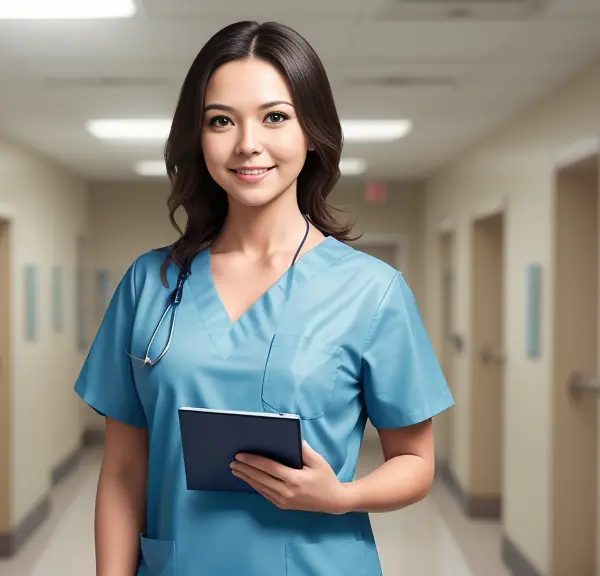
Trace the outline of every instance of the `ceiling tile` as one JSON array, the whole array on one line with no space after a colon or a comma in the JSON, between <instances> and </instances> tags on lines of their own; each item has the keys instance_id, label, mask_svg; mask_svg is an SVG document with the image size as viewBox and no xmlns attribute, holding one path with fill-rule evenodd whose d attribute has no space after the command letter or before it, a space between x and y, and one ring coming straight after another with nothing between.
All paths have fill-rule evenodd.
<instances>
[{"instance_id":1,"label":"ceiling tile","mask_svg":"<svg viewBox=\"0 0 600 576\"><path fill-rule=\"evenodd\" d=\"M542 57L574 57L578 58L600 50L600 24L597 20L579 19L564 19L559 21L553 20L544 20L532 22L521 28L499 54L501 58L529 59Z\"/></svg>"},{"instance_id":2,"label":"ceiling tile","mask_svg":"<svg viewBox=\"0 0 600 576\"><path fill-rule=\"evenodd\" d=\"M563 19L566 17L593 17L600 18L600 2L597 0L558 0L558 1L551 2L545 13L545 17L553 19Z\"/></svg>"},{"instance_id":3,"label":"ceiling tile","mask_svg":"<svg viewBox=\"0 0 600 576\"><path fill-rule=\"evenodd\" d=\"M232 22L246 19L250 19L262 22L270 20L285 20L286 17L294 15L320 16L325 15L344 16L358 13L361 7L362 0L345 0L341 2L337 0L302 0L302 2L291 2L285 3L280 0L254 0L246 5L242 4L237 0L221 0L217 2L199 2L195 0L143 0L143 12L150 17L159 17L176 18L183 17L202 18L216 15L221 16L230 16Z\"/></svg>"},{"instance_id":4,"label":"ceiling tile","mask_svg":"<svg viewBox=\"0 0 600 576\"><path fill-rule=\"evenodd\" d=\"M202 20L181 20L153 21L141 22L137 21L93 22L0 22L0 53L3 59L11 59L19 62L52 61L70 62L86 60L92 62L97 58L103 60L136 59L141 62L166 61L185 61L190 63L209 38L228 23L226 19ZM323 58L346 54L353 29L351 22L341 19L331 22L315 19L289 18L290 25L306 38Z\"/></svg>"},{"instance_id":5,"label":"ceiling tile","mask_svg":"<svg viewBox=\"0 0 600 576\"><path fill-rule=\"evenodd\" d=\"M426 62L431 61L452 62L458 59L471 60L483 59L488 54L507 42L518 28L518 24L507 22L501 23L471 22L398 22L394 23L366 23L361 26L354 41L352 54L358 57L378 57L402 59L414 62Z\"/></svg>"}]
</instances>

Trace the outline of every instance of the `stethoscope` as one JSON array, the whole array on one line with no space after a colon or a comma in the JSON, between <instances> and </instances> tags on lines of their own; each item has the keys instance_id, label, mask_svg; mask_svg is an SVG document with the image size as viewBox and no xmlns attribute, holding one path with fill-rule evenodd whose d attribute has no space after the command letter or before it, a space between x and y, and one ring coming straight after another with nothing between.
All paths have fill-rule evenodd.
<instances>
[{"instance_id":1,"label":"stethoscope","mask_svg":"<svg viewBox=\"0 0 600 576\"><path fill-rule=\"evenodd\" d=\"M181 303L184 283L191 274L191 261L188 261L182 268L179 274L176 287L170 296L168 305L158 323L154 331L148 344L144 359L132 357L137 360L142 361L144 366L152 367L157 365L164 357L170 349L173 337L176 317L179 304ZM150 351L153 343L163 323L170 311L172 315L168 339L161 353L156 359L152 360L150 356ZM309 218L304 216L306 223L306 228L303 239L299 245L289 268L293 267L306 241L309 231Z\"/></svg>"}]
</instances>

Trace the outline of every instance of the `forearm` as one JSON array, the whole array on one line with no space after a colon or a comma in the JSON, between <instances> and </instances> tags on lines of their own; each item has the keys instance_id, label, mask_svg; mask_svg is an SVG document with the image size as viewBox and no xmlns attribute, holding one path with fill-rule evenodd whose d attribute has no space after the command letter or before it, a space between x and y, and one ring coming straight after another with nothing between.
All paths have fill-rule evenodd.
<instances>
[{"instance_id":1,"label":"forearm","mask_svg":"<svg viewBox=\"0 0 600 576\"><path fill-rule=\"evenodd\" d=\"M357 511L374 513L379 512L386 512L400 509L421 501L428 493L434 476L434 465L424 458L410 454L392 457L382 465L369 474L361 478L345 484L346 496L345 511Z\"/></svg>"},{"instance_id":2,"label":"forearm","mask_svg":"<svg viewBox=\"0 0 600 576\"><path fill-rule=\"evenodd\" d=\"M143 528L144 523L146 494L143 482L140 478L130 477L105 471L101 473L98 485L95 516L96 572L97 576L132 576L136 575L139 559L139 535Z\"/></svg>"}]
</instances>

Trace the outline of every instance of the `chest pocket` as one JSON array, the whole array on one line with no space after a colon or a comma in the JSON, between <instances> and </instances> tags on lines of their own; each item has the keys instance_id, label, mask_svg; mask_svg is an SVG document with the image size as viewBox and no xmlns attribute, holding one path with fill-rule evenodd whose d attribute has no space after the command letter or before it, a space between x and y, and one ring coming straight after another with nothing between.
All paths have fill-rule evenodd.
<instances>
[{"instance_id":1,"label":"chest pocket","mask_svg":"<svg viewBox=\"0 0 600 576\"><path fill-rule=\"evenodd\" d=\"M262 385L261 397L264 408L268 411L298 414L302 419L314 419L324 416L331 402L335 387L340 359L339 349L334 345L318 342L310 338L284 334L276 334L272 341L265 367Z\"/></svg>"}]
</instances>

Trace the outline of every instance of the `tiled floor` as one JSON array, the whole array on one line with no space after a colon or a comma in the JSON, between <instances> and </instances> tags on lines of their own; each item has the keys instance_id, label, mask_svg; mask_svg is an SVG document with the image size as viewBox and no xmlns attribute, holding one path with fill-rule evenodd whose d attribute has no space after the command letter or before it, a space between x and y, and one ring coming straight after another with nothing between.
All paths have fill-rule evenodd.
<instances>
[{"instance_id":1,"label":"tiled floor","mask_svg":"<svg viewBox=\"0 0 600 576\"><path fill-rule=\"evenodd\" d=\"M372 520L385 576L509 576L509 572L502 568L500 561L500 531L497 523L468 521L462 515L446 488L436 483L429 497L419 504L398 512L373 515ZM27 544L15 559L0 561L0 576L94 576L93 511L97 475L100 455L98 451L89 451L76 471L58 487L53 497L53 511L50 519ZM381 462L381 455L376 441L366 440L359 465L358 475L363 475Z\"/></svg>"}]
</instances>

